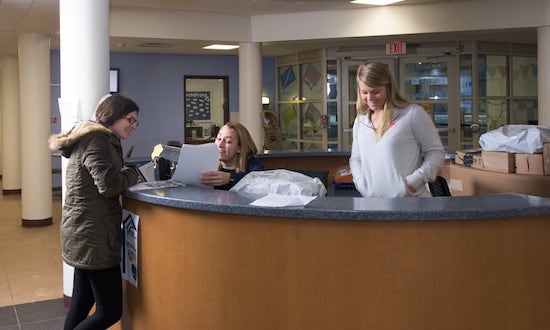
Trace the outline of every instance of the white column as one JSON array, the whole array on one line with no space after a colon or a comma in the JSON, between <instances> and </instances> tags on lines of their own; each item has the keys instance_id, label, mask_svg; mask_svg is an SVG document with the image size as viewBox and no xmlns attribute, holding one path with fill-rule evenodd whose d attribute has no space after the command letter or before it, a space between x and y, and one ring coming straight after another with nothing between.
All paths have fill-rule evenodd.
<instances>
[{"instance_id":1,"label":"white column","mask_svg":"<svg viewBox=\"0 0 550 330\"><path fill-rule=\"evenodd\" d=\"M1 70L2 106L1 104L2 118L2 124L1 128L2 140L2 162L3 166L2 181L2 194L19 194L21 191L21 160L20 121L19 92L19 79L18 60L16 56L3 56L1 63Z\"/></svg>"},{"instance_id":2,"label":"white column","mask_svg":"<svg viewBox=\"0 0 550 330\"><path fill-rule=\"evenodd\" d=\"M546 26L544 27L539 27L537 30L538 41L537 45L538 75L538 125L550 126L550 93L548 92L550 89L550 26Z\"/></svg>"},{"instance_id":3,"label":"white column","mask_svg":"<svg viewBox=\"0 0 550 330\"><path fill-rule=\"evenodd\" d=\"M75 119L90 119L94 113L97 104L101 97L109 92L109 0L60 0L60 68L61 100L67 104L75 104L66 110L61 109L61 125L63 132L73 125ZM65 297L71 297L72 295L74 269L63 262L63 292ZM62 159L62 185L65 186L65 179L67 160Z\"/></svg>"},{"instance_id":4,"label":"white column","mask_svg":"<svg viewBox=\"0 0 550 330\"><path fill-rule=\"evenodd\" d=\"M259 152L263 152L263 133L260 114L262 109L261 99L262 87L262 56L260 43L240 43L239 48L239 121L248 129L257 147Z\"/></svg>"},{"instance_id":5,"label":"white column","mask_svg":"<svg viewBox=\"0 0 550 330\"><path fill-rule=\"evenodd\" d=\"M2 153L3 147L2 140L3 142L2 135L2 89L2 81L0 77L0 178L3 172L3 165L2 167L3 161L2 157L3 151ZM1 74L2 66L0 60L0 76Z\"/></svg>"},{"instance_id":6,"label":"white column","mask_svg":"<svg viewBox=\"0 0 550 330\"><path fill-rule=\"evenodd\" d=\"M19 35L18 43L19 49L19 79L21 120L20 124L21 154L21 190L22 212L22 225L27 227L52 225L52 181L51 154L47 141L51 133L50 126L51 111L50 106L50 40L48 35L33 33L24 33Z\"/></svg>"}]
</instances>

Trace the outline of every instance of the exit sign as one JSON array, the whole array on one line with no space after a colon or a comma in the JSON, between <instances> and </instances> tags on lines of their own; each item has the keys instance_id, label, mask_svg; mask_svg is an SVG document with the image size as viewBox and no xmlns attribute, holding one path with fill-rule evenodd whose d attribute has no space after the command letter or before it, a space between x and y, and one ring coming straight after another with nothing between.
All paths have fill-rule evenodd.
<instances>
[{"instance_id":1,"label":"exit sign","mask_svg":"<svg viewBox=\"0 0 550 330\"><path fill-rule=\"evenodd\" d=\"M386 44L386 53L387 55L406 54L406 42L396 41L398 42L391 42Z\"/></svg>"}]
</instances>

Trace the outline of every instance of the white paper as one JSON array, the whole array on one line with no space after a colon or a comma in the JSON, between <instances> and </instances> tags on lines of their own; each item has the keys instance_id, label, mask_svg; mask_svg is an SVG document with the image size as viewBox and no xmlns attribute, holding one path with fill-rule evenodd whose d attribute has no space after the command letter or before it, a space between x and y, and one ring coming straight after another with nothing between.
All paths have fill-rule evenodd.
<instances>
[{"instance_id":1,"label":"white paper","mask_svg":"<svg viewBox=\"0 0 550 330\"><path fill-rule=\"evenodd\" d=\"M141 165L137 167L137 169L139 173L143 180L148 182L153 181L155 181L154 167L154 163L152 162L148 162L146 163Z\"/></svg>"},{"instance_id":2,"label":"white paper","mask_svg":"<svg viewBox=\"0 0 550 330\"><path fill-rule=\"evenodd\" d=\"M252 202L249 204L253 206L276 207L299 206L306 205L318 196L293 195L269 194Z\"/></svg>"},{"instance_id":3,"label":"white paper","mask_svg":"<svg viewBox=\"0 0 550 330\"><path fill-rule=\"evenodd\" d=\"M171 179L174 181L188 185L194 185L207 186L202 184L201 185L199 178L201 173L205 171L214 171L218 170L219 158L217 147L214 143L208 143L204 144L194 145L184 144L181 149L176 169Z\"/></svg>"},{"instance_id":4,"label":"white paper","mask_svg":"<svg viewBox=\"0 0 550 330\"><path fill-rule=\"evenodd\" d=\"M79 99L75 98L58 98L58 103L61 117L62 121L62 131L65 131L72 127L73 124L80 119Z\"/></svg>"},{"instance_id":5,"label":"white paper","mask_svg":"<svg viewBox=\"0 0 550 330\"><path fill-rule=\"evenodd\" d=\"M140 191L145 190L158 189L176 187L180 187L185 186L184 184L180 183L170 180L164 180L160 181L154 181L142 182L135 185L129 187L128 190L131 191Z\"/></svg>"}]
</instances>

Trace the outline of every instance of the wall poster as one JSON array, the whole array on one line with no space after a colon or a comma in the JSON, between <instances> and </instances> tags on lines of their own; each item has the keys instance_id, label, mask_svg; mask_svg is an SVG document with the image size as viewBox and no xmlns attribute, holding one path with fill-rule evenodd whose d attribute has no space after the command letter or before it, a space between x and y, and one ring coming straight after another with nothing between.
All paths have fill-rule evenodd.
<instances>
[{"instance_id":1,"label":"wall poster","mask_svg":"<svg viewBox=\"0 0 550 330\"><path fill-rule=\"evenodd\" d=\"M212 121L211 106L211 91L192 91L185 93L185 102L187 118L187 121Z\"/></svg>"},{"instance_id":2,"label":"wall poster","mask_svg":"<svg viewBox=\"0 0 550 330\"><path fill-rule=\"evenodd\" d=\"M133 213L123 209L122 222L123 235L122 236L122 249L121 251L122 255L121 266L122 278L137 288L138 286L138 243L139 221L139 215Z\"/></svg>"}]
</instances>

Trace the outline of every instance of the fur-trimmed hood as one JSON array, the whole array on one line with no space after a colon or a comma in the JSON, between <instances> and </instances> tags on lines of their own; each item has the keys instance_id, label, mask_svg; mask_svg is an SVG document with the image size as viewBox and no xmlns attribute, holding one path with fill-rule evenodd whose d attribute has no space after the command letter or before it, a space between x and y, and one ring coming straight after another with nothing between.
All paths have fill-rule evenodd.
<instances>
[{"instance_id":1,"label":"fur-trimmed hood","mask_svg":"<svg viewBox=\"0 0 550 330\"><path fill-rule=\"evenodd\" d=\"M75 145L81 140L83 136L93 132L103 132L110 135L112 131L106 127L96 122L87 120L89 121L80 121L75 124L69 131L51 135L48 140L49 145L50 149L54 151L57 150L61 151L62 155L67 158L69 158Z\"/></svg>"}]
</instances>

